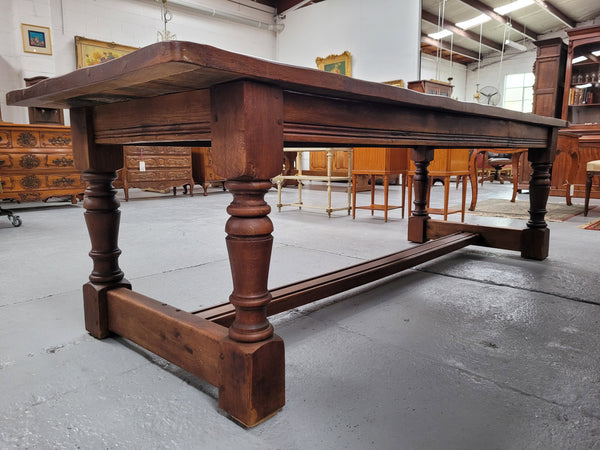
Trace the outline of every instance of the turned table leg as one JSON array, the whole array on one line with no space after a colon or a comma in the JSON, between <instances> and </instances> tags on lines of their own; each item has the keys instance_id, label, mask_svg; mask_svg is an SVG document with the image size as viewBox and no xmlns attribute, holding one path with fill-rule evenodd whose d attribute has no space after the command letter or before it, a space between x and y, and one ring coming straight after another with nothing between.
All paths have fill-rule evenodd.
<instances>
[{"instance_id":1,"label":"turned table leg","mask_svg":"<svg viewBox=\"0 0 600 450\"><path fill-rule=\"evenodd\" d=\"M540 260L544 259L548 256L549 246L549 236L550 232L545 221L545 216L547 212L546 207L550 191L551 177L550 172L556 153L556 137L557 133L555 131L552 145L547 152L534 151L530 150L528 156L532 169L532 173L529 184L530 204L530 218L527 224L527 228L523 230L521 246L521 257Z\"/></svg>"},{"instance_id":2,"label":"turned table leg","mask_svg":"<svg viewBox=\"0 0 600 450\"><path fill-rule=\"evenodd\" d=\"M416 170L413 178L414 194L415 198L414 203L414 208L409 218L408 231L408 240L413 242L422 243L426 241L425 228L426 221L429 217L427 209L427 200L429 180L428 167L434 156L434 149L431 147L417 147L411 150L411 158L415 165Z\"/></svg>"},{"instance_id":3,"label":"turned table leg","mask_svg":"<svg viewBox=\"0 0 600 450\"><path fill-rule=\"evenodd\" d=\"M273 328L267 318L266 307L272 297L267 288L269 266L273 239L271 234L273 226L268 216L271 207L264 201L264 196L271 186L271 181L227 181L226 186L233 195L233 200L226 210L231 216L226 225L227 243L233 282L233 291L229 298L236 311L235 319L229 329L230 341L223 343L221 374L222 378L219 390L219 406L247 426L254 426L277 412L285 404L285 370L284 345L281 338L273 334Z\"/></svg>"},{"instance_id":4,"label":"turned table leg","mask_svg":"<svg viewBox=\"0 0 600 450\"><path fill-rule=\"evenodd\" d=\"M116 177L116 172L97 172L85 171L82 178L89 184L85 191L83 205L86 210L84 215L91 242L91 250L89 254L93 262L93 270L89 277L90 281L83 286L85 325L88 332L98 338L104 338L109 335L106 291L118 287L131 287L130 283L124 278L124 274L118 264L118 258L121 252L117 244L120 219L119 202L116 196L116 191L112 186L112 182Z\"/></svg>"},{"instance_id":5,"label":"turned table leg","mask_svg":"<svg viewBox=\"0 0 600 450\"><path fill-rule=\"evenodd\" d=\"M271 234L273 226L268 216L271 207L264 201L264 196L271 186L271 181L252 181L248 182L228 181L225 186L233 195L233 201L226 210L231 216L226 225L228 251L230 260L233 282L233 291L229 300L236 307L236 317L229 330L229 334L232 339L241 342L257 342L273 336L273 328L267 319L266 306L271 299L267 284L273 238Z\"/></svg>"}]
</instances>

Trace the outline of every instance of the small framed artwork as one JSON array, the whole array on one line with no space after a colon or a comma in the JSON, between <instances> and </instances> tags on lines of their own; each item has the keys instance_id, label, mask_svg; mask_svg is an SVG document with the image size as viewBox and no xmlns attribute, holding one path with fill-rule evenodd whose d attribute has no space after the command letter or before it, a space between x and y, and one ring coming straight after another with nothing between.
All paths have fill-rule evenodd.
<instances>
[{"instance_id":1,"label":"small framed artwork","mask_svg":"<svg viewBox=\"0 0 600 450\"><path fill-rule=\"evenodd\" d=\"M135 47L131 47L117 44L113 42L107 42L89 39L79 36L75 36L76 56L76 68L86 67L102 63L107 61L112 60L138 49Z\"/></svg>"},{"instance_id":2,"label":"small framed artwork","mask_svg":"<svg viewBox=\"0 0 600 450\"><path fill-rule=\"evenodd\" d=\"M46 27L27 24L21 24L22 35L23 39L23 47L25 52L43 54L48 55L52 55L52 50L50 33L50 29Z\"/></svg>"},{"instance_id":3,"label":"small framed artwork","mask_svg":"<svg viewBox=\"0 0 600 450\"><path fill-rule=\"evenodd\" d=\"M351 56L350 52L346 51L344 53L337 55L330 55L324 59L320 57L316 58L316 62L318 69L328 72L338 73L344 75L348 76L352 76L351 65Z\"/></svg>"},{"instance_id":4,"label":"small framed artwork","mask_svg":"<svg viewBox=\"0 0 600 450\"><path fill-rule=\"evenodd\" d=\"M382 83L385 84L386 84L398 87L405 87L404 81L403 79L399 79L399 80L386 81Z\"/></svg>"}]
</instances>

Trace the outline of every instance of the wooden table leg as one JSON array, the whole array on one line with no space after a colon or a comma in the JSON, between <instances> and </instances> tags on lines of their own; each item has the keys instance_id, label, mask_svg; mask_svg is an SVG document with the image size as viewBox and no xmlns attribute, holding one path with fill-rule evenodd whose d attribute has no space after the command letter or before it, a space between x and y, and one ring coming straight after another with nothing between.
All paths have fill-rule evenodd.
<instances>
[{"instance_id":1,"label":"wooden table leg","mask_svg":"<svg viewBox=\"0 0 600 450\"><path fill-rule=\"evenodd\" d=\"M531 148L528 153L528 157L532 168L532 173L529 186L530 202L530 219L527 223L527 229L523 230L521 256L525 258L543 260L548 256L549 244L549 232L545 218L547 201L549 196L551 180L550 172L556 153L556 140L557 132L554 133L553 146L547 151L533 151Z\"/></svg>"},{"instance_id":2,"label":"wooden table leg","mask_svg":"<svg viewBox=\"0 0 600 450\"><path fill-rule=\"evenodd\" d=\"M116 172L97 172L85 171L82 178L88 183L83 204L86 211L84 215L91 242L91 250L89 254L93 261L93 270L89 277L90 282L83 285L85 326L88 332L95 337L101 339L110 335L108 320L108 314L106 292L110 289L121 287L132 288L118 264L118 258L121 252L117 244L120 219L119 202L116 196L116 190L112 188L112 182L116 177Z\"/></svg>"},{"instance_id":3,"label":"wooden table leg","mask_svg":"<svg viewBox=\"0 0 600 450\"><path fill-rule=\"evenodd\" d=\"M411 156L416 168L413 180L415 198L414 203L415 207L409 220L408 229L408 240L413 242L422 243L426 241L425 224L429 217L427 210L427 198L429 179L427 168L434 157L434 148L422 146L411 149Z\"/></svg>"},{"instance_id":4,"label":"wooden table leg","mask_svg":"<svg viewBox=\"0 0 600 450\"><path fill-rule=\"evenodd\" d=\"M233 201L226 210L231 216L226 225L227 244L233 281L233 291L229 298L236 311L235 319L229 329L230 342L223 345L222 382L219 394L219 406L245 425L253 426L273 414L285 404L285 366L283 340L273 334L273 328L267 318L266 308L271 299L271 295L267 288L268 275L273 238L271 234L273 226L268 216L271 207L264 201L264 196L271 186L271 181L226 181L227 188L233 195Z\"/></svg>"}]
</instances>

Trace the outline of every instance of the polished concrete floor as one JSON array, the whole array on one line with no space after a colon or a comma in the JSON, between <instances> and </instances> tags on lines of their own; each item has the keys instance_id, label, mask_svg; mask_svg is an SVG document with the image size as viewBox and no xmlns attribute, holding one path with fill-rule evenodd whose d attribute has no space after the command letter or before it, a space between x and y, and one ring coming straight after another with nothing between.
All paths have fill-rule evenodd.
<instances>
[{"instance_id":1,"label":"polished concrete floor","mask_svg":"<svg viewBox=\"0 0 600 450\"><path fill-rule=\"evenodd\" d=\"M81 289L92 267L81 207L62 203L17 205L23 225L14 229L4 217L0 218L0 252L3 262L0 279L0 448L154 449L600 449L600 296L598 288L600 233L577 227L600 217L600 202L592 200L595 207L585 219L581 214L562 222L551 222L550 257L544 261L523 260L515 252L470 247L367 286L273 317L273 323L286 345L286 405L276 416L252 429L244 429L218 410L215 388L121 338L93 339L84 330ZM121 204L120 264L135 290L186 310L227 301L231 286L223 230L231 195L214 187L208 196L172 196L133 190L131 201ZM396 209L385 224L381 213L358 211L355 221L344 212L335 212L329 220L323 211L288 207L277 213L275 189L267 195L275 228L270 283L271 288L412 246L406 239L406 221ZM510 198L511 185L484 184L479 198ZM525 221L467 215L467 222L523 227ZM324 204L323 186L312 182L305 190L306 202ZM343 204L345 197L338 185L333 203ZM284 189L284 201L295 200L295 189ZM441 186L435 185L432 199L441 199ZM392 186L392 201L398 201L399 189ZM358 200L366 203L368 194L361 193ZM452 190L453 204L460 194Z\"/></svg>"}]
</instances>

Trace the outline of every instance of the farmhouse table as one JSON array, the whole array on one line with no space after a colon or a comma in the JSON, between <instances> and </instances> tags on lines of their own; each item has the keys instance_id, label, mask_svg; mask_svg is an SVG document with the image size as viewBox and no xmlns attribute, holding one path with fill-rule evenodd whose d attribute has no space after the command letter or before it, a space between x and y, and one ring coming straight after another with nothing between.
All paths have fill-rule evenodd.
<instances>
[{"instance_id":1,"label":"farmhouse table","mask_svg":"<svg viewBox=\"0 0 600 450\"><path fill-rule=\"evenodd\" d=\"M218 406L242 423L250 427L272 416L284 405L284 344L274 332L268 316L359 286L472 244L520 251L522 257L542 260L548 255L549 233L544 217L550 182L549 170L554 159L558 128L566 126L564 121L418 93L406 89L263 60L196 43L173 41L154 44L107 63L85 68L7 94L8 105L70 109L74 156L87 184L84 202L86 224L90 235L93 269L83 289L86 330L99 339L115 333L131 340L219 388ZM408 223L408 240L420 244L403 251L269 291L267 284L273 229L264 195L272 186L270 179L281 173L284 147L409 147L416 167L414 208ZM185 312L133 291L118 263L119 204L112 182L123 163L123 145L155 145L211 146L215 170L228 180L226 186L233 196L225 229L234 289L228 302L201 311ZM530 219L524 229L508 229L430 220L426 209L427 169L435 148L462 148L527 148L533 171L530 184Z\"/></svg>"}]
</instances>

